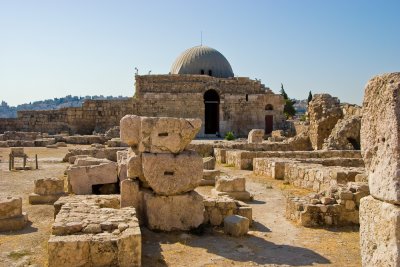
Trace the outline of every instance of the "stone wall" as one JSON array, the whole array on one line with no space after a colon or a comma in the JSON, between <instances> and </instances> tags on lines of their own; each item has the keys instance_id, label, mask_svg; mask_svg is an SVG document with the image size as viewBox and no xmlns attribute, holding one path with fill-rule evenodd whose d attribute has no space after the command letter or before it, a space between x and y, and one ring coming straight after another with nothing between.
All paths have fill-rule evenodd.
<instances>
[{"instance_id":1,"label":"stone wall","mask_svg":"<svg viewBox=\"0 0 400 267\"><path fill-rule=\"evenodd\" d=\"M273 115L274 130L281 128L284 122L283 109L283 101L282 97L265 88L259 81L255 81L245 77L221 79L203 75L144 75L142 76L136 76L136 92L135 99L138 103L139 109L137 114L143 116L160 116L194 118L199 118L205 121L204 100L203 96L206 91L211 89L216 91L220 96L219 117L220 133L223 137L227 131L233 131L236 136L246 136L251 129L258 128L265 129L265 115ZM204 122L199 135L204 136ZM273 110L267 110L267 104Z\"/></svg>"}]
</instances>

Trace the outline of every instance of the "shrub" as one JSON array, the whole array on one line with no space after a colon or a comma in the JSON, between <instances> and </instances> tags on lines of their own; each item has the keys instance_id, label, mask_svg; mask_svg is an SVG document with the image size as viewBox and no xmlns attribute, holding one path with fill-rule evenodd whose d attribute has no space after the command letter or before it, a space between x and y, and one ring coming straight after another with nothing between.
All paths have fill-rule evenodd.
<instances>
[{"instance_id":1,"label":"shrub","mask_svg":"<svg viewBox=\"0 0 400 267\"><path fill-rule=\"evenodd\" d=\"M234 132L228 131L230 132L227 132L225 136L225 140L232 141L230 140L235 140L236 139L233 133Z\"/></svg>"}]
</instances>

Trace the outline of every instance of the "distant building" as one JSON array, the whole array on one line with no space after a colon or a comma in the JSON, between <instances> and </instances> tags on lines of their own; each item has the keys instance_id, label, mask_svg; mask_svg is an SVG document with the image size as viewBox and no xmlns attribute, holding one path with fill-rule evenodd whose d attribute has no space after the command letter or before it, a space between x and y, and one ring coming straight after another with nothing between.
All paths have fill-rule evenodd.
<instances>
[{"instance_id":1,"label":"distant building","mask_svg":"<svg viewBox=\"0 0 400 267\"><path fill-rule=\"evenodd\" d=\"M135 114L143 116L162 116L192 118L200 118L204 121L199 137L223 135L228 131L232 131L238 136L246 136L251 129L260 128L269 133L273 130L281 128L284 122L283 107L284 103L282 95L275 94L258 80L253 80L246 77L235 77L230 64L224 56L215 49L205 46L196 46L185 51L176 59L169 74L161 75L135 75L136 85L135 97L127 100L88 100L80 108L65 108L53 111L26 111L18 112L18 119L0 119L0 132L8 130L37 131L56 133L62 131L68 131L72 133L88 134L94 131L101 132L119 124L120 118L127 114Z\"/></svg>"}]
</instances>

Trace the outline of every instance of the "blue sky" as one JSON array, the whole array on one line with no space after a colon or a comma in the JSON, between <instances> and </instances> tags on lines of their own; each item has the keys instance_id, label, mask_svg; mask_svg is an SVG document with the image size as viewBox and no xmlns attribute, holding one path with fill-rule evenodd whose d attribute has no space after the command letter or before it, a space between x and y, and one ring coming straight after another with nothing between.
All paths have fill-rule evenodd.
<instances>
[{"instance_id":1,"label":"blue sky","mask_svg":"<svg viewBox=\"0 0 400 267\"><path fill-rule=\"evenodd\" d=\"M173 1L74 1L24 1L0 0L0 99L14 105L27 102L69 95L116 95L132 96L134 92L134 67L138 68L140 73L167 74L176 56L186 49L200 44L200 32L203 31L203 44L221 51L231 64L235 75L259 79L277 93L282 82L289 97L305 99L310 89L313 93L326 92L340 98L342 102L361 103L365 84L374 75L387 72L400 71L400 22L399 17L400 1L351 1L347 0L323 1L312 0L272 1Z\"/></svg>"}]
</instances>

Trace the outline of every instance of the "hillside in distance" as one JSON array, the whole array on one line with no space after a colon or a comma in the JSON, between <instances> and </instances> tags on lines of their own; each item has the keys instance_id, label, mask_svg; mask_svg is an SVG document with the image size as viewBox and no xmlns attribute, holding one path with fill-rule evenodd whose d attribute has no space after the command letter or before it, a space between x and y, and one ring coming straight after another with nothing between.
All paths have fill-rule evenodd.
<instances>
[{"instance_id":1,"label":"hillside in distance","mask_svg":"<svg viewBox=\"0 0 400 267\"><path fill-rule=\"evenodd\" d=\"M32 102L23 104L16 106L9 106L7 102L1 100L0 109L0 118L17 118L17 111L28 110L54 110L67 107L81 107L85 100L120 100L127 99L130 97L118 96L117 97L111 96L96 95L94 96L83 96L85 97L67 95L67 96L60 98L49 99L45 100Z\"/></svg>"}]
</instances>

